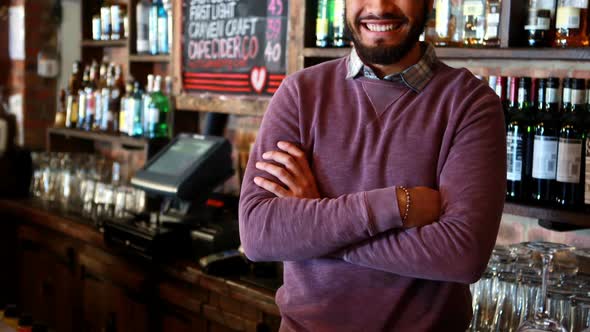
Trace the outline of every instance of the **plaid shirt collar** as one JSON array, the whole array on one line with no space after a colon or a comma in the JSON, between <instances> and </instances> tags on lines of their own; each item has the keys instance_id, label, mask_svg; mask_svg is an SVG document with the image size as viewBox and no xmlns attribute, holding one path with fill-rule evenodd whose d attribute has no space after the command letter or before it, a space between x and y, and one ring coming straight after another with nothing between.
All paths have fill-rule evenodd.
<instances>
[{"instance_id":1,"label":"plaid shirt collar","mask_svg":"<svg viewBox=\"0 0 590 332\"><path fill-rule=\"evenodd\" d=\"M396 73L385 76L383 80L402 83L417 93L420 93L433 76L433 68L437 59L434 48L429 43L422 43L424 53L421 59L415 64L406 69L400 73ZM355 49L353 48L349 57L348 66L348 71L346 79L353 79L362 76L373 79L379 79L372 69L364 64L358 55Z\"/></svg>"}]
</instances>

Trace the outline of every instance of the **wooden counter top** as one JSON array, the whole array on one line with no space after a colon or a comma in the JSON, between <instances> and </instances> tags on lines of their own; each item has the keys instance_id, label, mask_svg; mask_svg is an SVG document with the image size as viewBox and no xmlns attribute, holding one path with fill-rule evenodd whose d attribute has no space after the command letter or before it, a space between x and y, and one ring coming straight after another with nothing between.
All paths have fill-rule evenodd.
<instances>
[{"instance_id":1,"label":"wooden counter top","mask_svg":"<svg viewBox=\"0 0 590 332\"><path fill-rule=\"evenodd\" d=\"M57 232L81 242L86 246L90 246L105 252L114 257L112 259L133 264L133 260L119 255L105 244L102 233L88 221L75 216L65 216L61 212L44 207L38 200L0 200L0 214L14 217L17 222L39 226ZM226 279L205 274L200 269L197 263L186 260L178 260L164 265L155 266L156 270L168 280L181 282L191 286L197 286L224 296L230 297L234 299L253 306L263 312L273 316L281 316L274 300L274 292L244 282L237 279ZM161 287L160 292L167 292L166 287Z\"/></svg>"}]
</instances>

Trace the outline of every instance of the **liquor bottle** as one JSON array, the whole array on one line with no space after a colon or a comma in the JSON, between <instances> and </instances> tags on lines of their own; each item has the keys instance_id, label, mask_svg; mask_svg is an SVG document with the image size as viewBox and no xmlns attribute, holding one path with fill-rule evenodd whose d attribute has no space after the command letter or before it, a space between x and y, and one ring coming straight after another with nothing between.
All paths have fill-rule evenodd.
<instances>
[{"instance_id":1,"label":"liquor bottle","mask_svg":"<svg viewBox=\"0 0 590 332\"><path fill-rule=\"evenodd\" d=\"M96 41L101 40L102 36L101 25L102 27L101 17L102 16L97 14L92 17L92 40Z\"/></svg>"},{"instance_id":2,"label":"liquor bottle","mask_svg":"<svg viewBox=\"0 0 590 332\"><path fill-rule=\"evenodd\" d=\"M95 129L96 108L97 86L98 64L94 61L90 68L89 83L85 88L86 100L86 115L83 127L83 129L89 131Z\"/></svg>"},{"instance_id":3,"label":"liquor bottle","mask_svg":"<svg viewBox=\"0 0 590 332\"><path fill-rule=\"evenodd\" d=\"M151 103L151 96L153 92L155 77L152 73L147 76L147 83L145 87L145 90L142 96L143 116L142 115L143 123L143 130L144 134L148 134L149 130L149 116L148 118L149 111L149 107Z\"/></svg>"},{"instance_id":4,"label":"liquor bottle","mask_svg":"<svg viewBox=\"0 0 590 332\"><path fill-rule=\"evenodd\" d=\"M530 188L532 201L540 203L550 203L553 199L552 195L554 191L557 171L557 159L559 135L559 103L558 99L559 83L559 78L550 78L538 80L538 90L537 109L538 113L536 123L533 128L534 139L532 177Z\"/></svg>"},{"instance_id":5,"label":"liquor bottle","mask_svg":"<svg viewBox=\"0 0 590 332\"><path fill-rule=\"evenodd\" d=\"M555 36L555 22L556 4L555 0L529 0L528 13L528 22L524 29L527 31L527 35L528 45L532 47L552 47Z\"/></svg>"},{"instance_id":6,"label":"liquor bottle","mask_svg":"<svg viewBox=\"0 0 590 332\"><path fill-rule=\"evenodd\" d=\"M168 23L169 18L168 13L162 1L163 0L155 0L153 6L156 7L157 15L157 38L158 48L157 50L158 54L166 54L170 53L169 42L170 37L168 33L169 28Z\"/></svg>"},{"instance_id":7,"label":"liquor bottle","mask_svg":"<svg viewBox=\"0 0 590 332\"><path fill-rule=\"evenodd\" d=\"M86 122L86 117L87 113L86 111L87 107L86 88L90 83L89 75L90 71L90 67L86 65L83 75L82 83L78 92L78 119L76 127L79 129L83 129Z\"/></svg>"},{"instance_id":8,"label":"liquor bottle","mask_svg":"<svg viewBox=\"0 0 590 332\"><path fill-rule=\"evenodd\" d=\"M119 122L120 118L119 114L121 105L121 101L122 95L124 91L116 84L116 71L113 67L113 72L107 83L108 88L110 92L109 97L106 125L105 130L111 133L119 133Z\"/></svg>"},{"instance_id":9,"label":"liquor bottle","mask_svg":"<svg viewBox=\"0 0 590 332\"><path fill-rule=\"evenodd\" d=\"M121 5L113 5L110 7L111 27L111 40L119 40L122 38L123 34L123 27L122 12Z\"/></svg>"},{"instance_id":10,"label":"liquor bottle","mask_svg":"<svg viewBox=\"0 0 590 332\"><path fill-rule=\"evenodd\" d=\"M486 22L484 39L483 44L487 47L499 47L500 45L499 28L500 24L501 4L501 0L486 0Z\"/></svg>"},{"instance_id":11,"label":"liquor bottle","mask_svg":"<svg viewBox=\"0 0 590 332\"><path fill-rule=\"evenodd\" d=\"M173 29L174 25L173 24L173 4L172 0L164 0L164 7L166 11L167 15L167 25L168 43L168 47L169 53L173 48L173 35L174 37Z\"/></svg>"},{"instance_id":12,"label":"liquor bottle","mask_svg":"<svg viewBox=\"0 0 590 332\"><path fill-rule=\"evenodd\" d=\"M149 54L153 55L157 55L159 52L159 26L158 28L159 15L161 4L161 0L152 0L152 4L149 11L149 32L148 36L149 40Z\"/></svg>"},{"instance_id":13,"label":"liquor bottle","mask_svg":"<svg viewBox=\"0 0 590 332\"><path fill-rule=\"evenodd\" d=\"M318 3L317 13L316 20L316 33L315 31L316 39L316 47L329 47L330 27L329 12L330 8L329 4L332 0L319 0Z\"/></svg>"},{"instance_id":14,"label":"liquor bottle","mask_svg":"<svg viewBox=\"0 0 590 332\"><path fill-rule=\"evenodd\" d=\"M102 108L100 109L101 117L97 117L98 121L98 126L101 131L108 131L109 113L109 109L112 92L114 85L114 67L110 66L108 70L106 75L106 79L104 85L100 88L101 94L101 104Z\"/></svg>"},{"instance_id":15,"label":"liquor bottle","mask_svg":"<svg viewBox=\"0 0 590 332\"><path fill-rule=\"evenodd\" d=\"M345 0L332 0L333 4L331 10L331 25L332 37L331 35L332 46L337 47L343 47L348 46L346 35L346 25L345 4Z\"/></svg>"},{"instance_id":16,"label":"liquor bottle","mask_svg":"<svg viewBox=\"0 0 590 332\"><path fill-rule=\"evenodd\" d=\"M55 115L54 122L54 127L59 128L65 128L66 126L67 109L66 104L66 93L65 89L61 89L60 91L59 98L59 105Z\"/></svg>"},{"instance_id":17,"label":"liquor bottle","mask_svg":"<svg viewBox=\"0 0 590 332\"><path fill-rule=\"evenodd\" d=\"M589 43L587 28L588 24L588 0L558 0L556 24L556 35L554 45L556 47L587 47Z\"/></svg>"},{"instance_id":18,"label":"liquor bottle","mask_svg":"<svg viewBox=\"0 0 590 332\"><path fill-rule=\"evenodd\" d=\"M144 132L143 119L143 108L142 104L143 100L143 94L141 90L138 82L135 82L133 96L131 100L131 106L129 110L133 116L131 123L128 123L128 126L131 125L131 136L139 137L143 136Z\"/></svg>"},{"instance_id":19,"label":"liquor bottle","mask_svg":"<svg viewBox=\"0 0 590 332\"><path fill-rule=\"evenodd\" d=\"M526 163L527 155L527 149L530 132L528 110L530 106L529 98L530 78L522 77L517 80L514 77L511 81L511 100L510 119L507 128L507 198L511 200L518 201L523 200L525 196L525 184L527 181L527 167ZM514 100L514 90L517 90L518 96Z\"/></svg>"},{"instance_id":20,"label":"liquor bottle","mask_svg":"<svg viewBox=\"0 0 590 332\"><path fill-rule=\"evenodd\" d=\"M108 109L108 92L110 91L106 90L107 86L108 66L108 60L105 56L99 68L98 74L95 79L94 100L95 106L94 121L92 124L91 130L101 130L102 126L103 120L106 120L106 113Z\"/></svg>"},{"instance_id":21,"label":"liquor bottle","mask_svg":"<svg viewBox=\"0 0 590 332\"><path fill-rule=\"evenodd\" d=\"M151 96L150 113L148 136L150 138L169 138L169 120L170 102L168 97L161 92L161 86L162 80L161 76L156 76L154 86L154 90Z\"/></svg>"},{"instance_id":22,"label":"liquor bottle","mask_svg":"<svg viewBox=\"0 0 590 332\"><path fill-rule=\"evenodd\" d=\"M68 84L66 94L67 92L66 111L66 121L65 126L68 128L75 128L77 124L78 119L79 103L78 92L81 86L80 67L81 66L80 62L76 61L73 65L72 72Z\"/></svg>"},{"instance_id":23,"label":"liquor bottle","mask_svg":"<svg viewBox=\"0 0 590 332\"><path fill-rule=\"evenodd\" d=\"M463 28L463 42L465 46L473 47L482 46L485 34L486 20L485 12L486 4L486 0L465 0L463 4L464 30Z\"/></svg>"},{"instance_id":24,"label":"liquor bottle","mask_svg":"<svg viewBox=\"0 0 590 332\"><path fill-rule=\"evenodd\" d=\"M149 37L150 33L150 14L151 2L148 0L141 0L137 3L136 10L137 19L136 17L137 26L136 28L137 33L136 50L137 54L148 54L150 51L150 41Z\"/></svg>"},{"instance_id":25,"label":"liquor bottle","mask_svg":"<svg viewBox=\"0 0 590 332\"><path fill-rule=\"evenodd\" d=\"M130 111L132 105L131 101L133 97L133 82L128 82L125 87L125 95L121 99L120 105L119 120L119 134L131 135L130 130L132 130L133 117L133 113L134 112Z\"/></svg>"},{"instance_id":26,"label":"liquor bottle","mask_svg":"<svg viewBox=\"0 0 590 332\"><path fill-rule=\"evenodd\" d=\"M558 206L565 207L577 207L582 202L583 192L583 186L581 182L581 162L583 154L582 146L584 137L584 133L580 121L585 108L585 95L586 91L585 80L581 79L572 79L566 84L571 84L571 100L564 102L563 106L559 136L558 157L555 195L555 201Z\"/></svg>"},{"instance_id":27,"label":"liquor bottle","mask_svg":"<svg viewBox=\"0 0 590 332\"><path fill-rule=\"evenodd\" d=\"M109 0L104 0L101 7L100 11L101 23L101 40L110 40L112 28L111 21L111 1Z\"/></svg>"}]
</instances>

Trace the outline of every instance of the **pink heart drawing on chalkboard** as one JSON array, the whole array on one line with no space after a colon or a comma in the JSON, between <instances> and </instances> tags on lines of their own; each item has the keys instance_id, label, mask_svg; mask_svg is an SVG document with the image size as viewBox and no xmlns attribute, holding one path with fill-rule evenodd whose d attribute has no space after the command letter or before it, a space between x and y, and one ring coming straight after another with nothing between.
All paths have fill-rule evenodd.
<instances>
[{"instance_id":1,"label":"pink heart drawing on chalkboard","mask_svg":"<svg viewBox=\"0 0 590 332\"><path fill-rule=\"evenodd\" d=\"M267 72L267 71L266 67L253 67L250 74L250 82L253 88L256 92L260 94L263 90L266 84Z\"/></svg>"}]
</instances>

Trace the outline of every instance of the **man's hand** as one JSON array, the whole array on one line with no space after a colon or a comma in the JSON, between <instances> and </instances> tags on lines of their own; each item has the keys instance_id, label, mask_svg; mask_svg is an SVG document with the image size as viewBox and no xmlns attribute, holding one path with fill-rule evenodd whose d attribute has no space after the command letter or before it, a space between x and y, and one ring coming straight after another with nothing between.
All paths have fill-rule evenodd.
<instances>
[{"instance_id":1,"label":"man's hand","mask_svg":"<svg viewBox=\"0 0 590 332\"><path fill-rule=\"evenodd\" d=\"M308 198L312 199L320 197L317 187L315 178L310 168L304 152L293 144L288 142L280 141L277 145L281 151L271 151L265 152L262 156L263 159L277 163L261 162L256 162L256 168L266 172L276 177L282 184L260 177L254 177L255 184L264 189L275 194L278 197L285 197Z\"/></svg>"}]
</instances>

